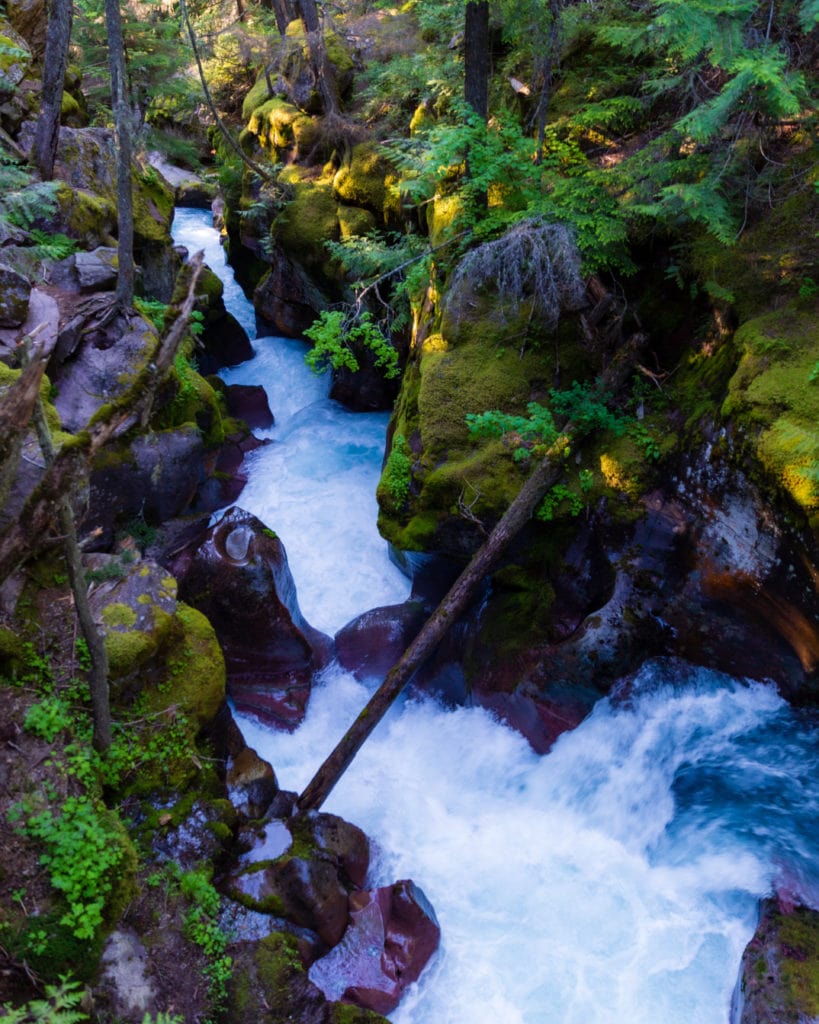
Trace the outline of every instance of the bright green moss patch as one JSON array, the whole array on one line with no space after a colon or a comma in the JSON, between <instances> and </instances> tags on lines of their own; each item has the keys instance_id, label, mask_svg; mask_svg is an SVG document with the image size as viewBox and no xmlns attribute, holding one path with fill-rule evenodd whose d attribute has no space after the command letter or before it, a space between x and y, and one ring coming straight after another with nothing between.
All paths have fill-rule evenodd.
<instances>
[{"instance_id":1,"label":"bright green moss patch","mask_svg":"<svg viewBox=\"0 0 819 1024\"><path fill-rule=\"evenodd\" d=\"M780 916L779 921L778 937L783 953L781 964L781 975L788 1003L796 1011L808 1018L816 1018L819 1014L819 916L815 911L804 908L798 908L790 914Z\"/></svg>"},{"instance_id":2,"label":"bright green moss patch","mask_svg":"<svg viewBox=\"0 0 819 1024\"><path fill-rule=\"evenodd\" d=\"M340 234L335 195L331 182L325 179L311 180L303 176L290 174L294 189L294 197L273 223L273 235L288 253L292 254L307 268L327 275L329 262L324 242L339 240Z\"/></svg>"},{"instance_id":3,"label":"bright green moss patch","mask_svg":"<svg viewBox=\"0 0 819 1024\"><path fill-rule=\"evenodd\" d=\"M129 605L122 603L114 603L106 606L103 610L102 615L103 622L107 627L118 626L123 627L127 629L135 625L137 618L137 614Z\"/></svg>"},{"instance_id":4,"label":"bright green moss patch","mask_svg":"<svg viewBox=\"0 0 819 1024\"><path fill-rule=\"evenodd\" d=\"M819 355L819 329L812 313L792 305L749 321L737 331L734 342L742 357L730 382L722 413L743 426L759 460L768 472L812 519L819 516L819 381L812 377Z\"/></svg>"},{"instance_id":5,"label":"bright green moss patch","mask_svg":"<svg viewBox=\"0 0 819 1024\"><path fill-rule=\"evenodd\" d=\"M382 223L387 223L398 211L397 197L389 188L397 181L395 173L377 143L368 140L353 147L350 160L340 167L333 180L333 186L339 199L345 203L370 210Z\"/></svg>"},{"instance_id":6,"label":"bright green moss patch","mask_svg":"<svg viewBox=\"0 0 819 1024\"><path fill-rule=\"evenodd\" d=\"M254 108L247 118L247 131L255 136L264 152L274 161L282 161L287 151L295 147L301 150L307 148L315 138L316 130L312 119L297 108L278 97L272 97Z\"/></svg>"}]
</instances>

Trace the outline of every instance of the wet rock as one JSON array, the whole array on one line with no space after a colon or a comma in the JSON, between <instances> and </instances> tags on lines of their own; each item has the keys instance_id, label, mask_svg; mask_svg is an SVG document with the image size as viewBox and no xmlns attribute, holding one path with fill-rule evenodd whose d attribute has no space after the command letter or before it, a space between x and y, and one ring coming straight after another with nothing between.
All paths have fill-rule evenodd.
<instances>
[{"instance_id":1,"label":"wet rock","mask_svg":"<svg viewBox=\"0 0 819 1024\"><path fill-rule=\"evenodd\" d=\"M31 285L28 279L6 264L0 262L0 327L18 327L26 320L28 314Z\"/></svg>"},{"instance_id":2,"label":"wet rock","mask_svg":"<svg viewBox=\"0 0 819 1024\"><path fill-rule=\"evenodd\" d=\"M810 1024L819 1018L819 984L816 977L819 958L819 912L802 906L782 906L775 898L763 901L760 919L754 937L744 951L740 969L740 975L733 1002L731 1020L736 1024Z\"/></svg>"},{"instance_id":3,"label":"wet rock","mask_svg":"<svg viewBox=\"0 0 819 1024\"><path fill-rule=\"evenodd\" d=\"M274 416L270 409L266 392L262 385L251 385L231 384L226 387L225 392L228 410L231 416L241 419L252 429L265 429L271 427L274 423Z\"/></svg>"},{"instance_id":4,"label":"wet rock","mask_svg":"<svg viewBox=\"0 0 819 1024\"><path fill-rule=\"evenodd\" d=\"M326 947L331 948L342 938L347 922L349 888L363 884L369 863L369 844L363 832L355 826L333 815L314 812L299 819L274 819L241 833L240 839L249 849L241 856L238 869L230 874L226 882L227 891L246 906L279 916L298 926L315 932Z\"/></svg>"},{"instance_id":5,"label":"wet rock","mask_svg":"<svg viewBox=\"0 0 819 1024\"><path fill-rule=\"evenodd\" d=\"M337 659L345 670L353 673L358 679L373 678L382 678L402 655L425 621L428 612L420 602L406 602L402 604L376 608L362 614L342 628L335 637Z\"/></svg>"},{"instance_id":6,"label":"wet rock","mask_svg":"<svg viewBox=\"0 0 819 1024\"><path fill-rule=\"evenodd\" d=\"M314 671L328 661L332 641L309 625L299 611L295 587L281 541L253 515L233 507L194 545L172 561L183 599L201 610L213 624L225 654L230 693L238 710L255 714L266 722L291 731L303 718Z\"/></svg>"},{"instance_id":7,"label":"wet rock","mask_svg":"<svg viewBox=\"0 0 819 1024\"><path fill-rule=\"evenodd\" d=\"M162 177L175 194L175 205L203 209L210 209L217 192L216 186L211 182L207 182L190 170L170 164L160 153L155 151L148 154L148 160L150 164Z\"/></svg>"},{"instance_id":8,"label":"wet rock","mask_svg":"<svg viewBox=\"0 0 819 1024\"><path fill-rule=\"evenodd\" d=\"M246 746L233 756L229 756L226 767L226 782L229 799L239 813L250 819L262 818L279 790L278 784L273 767L251 748Z\"/></svg>"},{"instance_id":9,"label":"wet rock","mask_svg":"<svg viewBox=\"0 0 819 1024\"><path fill-rule=\"evenodd\" d=\"M152 523L176 518L191 507L200 487L208 475L208 456L201 432L192 424L137 436L131 443L111 447L95 459L92 469L90 510L85 522L86 529L100 530L108 541L113 537L116 524L134 518L143 518Z\"/></svg>"},{"instance_id":10,"label":"wet rock","mask_svg":"<svg viewBox=\"0 0 819 1024\"><path fill-rule=\"evenodd\" d=\"M277 245L271 257L271 269L259 283L254 293L253 300L260 328L264 332L286 337L301 337L306 329L317 319L321 310L327 308L327 301L302 268Z\"/></svg>"},{"instance_id":11,"label":"wet rock","mask_svg":"<svg viewBox=\"0 0 819 1024\"><path fill-rule=\"evenodd\" d=\"M231 874L225 883L228 893L246 906L283 917L296 924L313 930L328 947L332 947L341 939L347 923L348 893L339 880L338 872L330 862L310 857L286 856L275 861L261 863L238 873Z\"/></svg>"},{"instance_id":12,"label":"wet rock","mask_svg":"<svg viewBox=\"0 0 819 1024\"><path fill-rule=\"evenodd\" d=\"M156 805L159 825L151 829L151 851L158 861L171 861L180 866L183 871L190 871L202 865L210 865L221 857L232 832L236 817L232 805L226 800L196 799L180 821L173 814L174 802Z\"/></svg>"},{"instance_id":13,"label":"wet rock","mask_svg":"<svg viewBox=\"0 0 819 1024\"><path fill-rule=\"evenodd\" d=\"M350 897L350 924L342 941L329 953L310 967L309 977L330 999L350 1002L383 1014L395 1010L406 987L416 981L440 943L440 929L433 909L422 892L412 881L405 880L380 889L353 893Z\"/></svg>"},{"instance_id":14,"label":"wet rock","mask_svg":"<svg viewBox=\"0 0 819 1024\"><path fill-rule=\"evenodd\" d=\"M232 314L226 312L218 320L206 326L197 349L197 364L202 375L213 374L223 367L235 366L253 357L253 348L245 330Z\"/></svg>"}]
</instances>

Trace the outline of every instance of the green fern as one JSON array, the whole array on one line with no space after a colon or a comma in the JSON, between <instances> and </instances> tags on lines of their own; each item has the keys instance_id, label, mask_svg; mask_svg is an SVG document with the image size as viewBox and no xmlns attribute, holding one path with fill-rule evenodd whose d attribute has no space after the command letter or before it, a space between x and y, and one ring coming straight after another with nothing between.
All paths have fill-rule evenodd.
<instances>
[{"instance_id":1,"label":"green fern","mask_svg":"<svg viewBox=\"0 0 819 1024\"><path fill-rule=\"evenodd\" d=\"M10 224L29 231L40 218L54 215L59 210L57 194L60 186L58 182L50 181L48 182L35 182L25 187L7 194L0 201L0 218Z\"/></svg>"},{"instance_id":2,"label":"green fern","mask_svg":"<svg viewBox=\"0 0 819 1024\"><path fill-rule=\"evenodd\" d=\"M36 244L32 250L38 259L58 261L64 259L78 251L79 246L76 241L61 233L53 234L34 228L30 233Z\"/></svg>"},{"instance_id":3,"label":"green fern","mask_svg":"<svg viewBox=\"0 0 819 1024\"><path fill-rule=\"evenodd\" d=\"M3 1020L8 1024L77 1024L88 1019L87 1014L78 1009L83 993L79 983L62 976L58 985L45 985L45 998L33 1000L21 1007L13 1009L3 1007Z\"/></svg>"}]
</instances>

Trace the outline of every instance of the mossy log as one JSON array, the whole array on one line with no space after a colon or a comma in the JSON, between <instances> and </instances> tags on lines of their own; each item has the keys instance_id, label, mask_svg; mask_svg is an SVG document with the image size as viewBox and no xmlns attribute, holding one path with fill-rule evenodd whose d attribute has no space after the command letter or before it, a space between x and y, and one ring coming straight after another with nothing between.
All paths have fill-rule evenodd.
<instances>
[{"instance_id":1,"label":"mossy log","mask_svg":"<svg viewBox=\"0 0 819 1024\"><path fill-rule=\"evenodd\" d=\"M539 502L550 487L557 483L563 472L563 454L567 445L582 438L585 432L571 421L564 424L560 435L547 454L536 466L494 529L426 622L417 636L387 675L384 681L316 773L298 799L298 808L301 813L320 808L363 744L406 685L468 605L480 583L490 571L506 548L530 519ZM613 395L626 383L647 340L644 334L633 335L619 350L600 382L600 393Z\"/></svg>"}]
</instances>

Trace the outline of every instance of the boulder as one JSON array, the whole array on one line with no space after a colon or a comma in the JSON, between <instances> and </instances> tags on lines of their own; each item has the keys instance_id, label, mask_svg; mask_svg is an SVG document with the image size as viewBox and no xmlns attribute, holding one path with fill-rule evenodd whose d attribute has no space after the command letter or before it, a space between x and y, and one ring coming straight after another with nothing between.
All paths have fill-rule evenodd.
<instances>
[{"instance_id":1,"label":"boulder","mask_svg":"<svg viewBox=\"0 0 819 1024\"><path fill-rule=\"evenodd\" d=\"M376 890L356 892L349 897L350 922L344 937L339 944L310 968L309 977L330 1000L349 1002L385 1015L396 1008L404 990L418 978L440 943L440 929L433 909L421 890L409 879Z\"/></svg>"},{"instance_id":2,"label":"boulder","mask_svg":"<svg viewBox=\"0 0 819 1024\"><path fill-rule=\"evenodd\" d=\"M234 506L200 540L173 559L174 572L179 576L182 599L200 609L213 624L225 652L230 693L238 710L256 715L266 722L292 731L303 719L313 673L328 661L332 641L304 621L298 606L296 591L282 542L254 516Z\"/></svg>"},{"instance_id":3,"label":"boulder","mask_svg":"<svg viewBox=\"0 0 819 1024\"><path fill-rule=\"evenodd\" d=\"M29 295L27 315L23 323L18 327L0 329L0 360L10 365L16 365L19 353L16 347L22 338L31 334L38 327L35 338L35 346L45 354L52 352L57 342L59 319L59 308L56 300L42 289L32 288Z\"/></svg>"},{"instance_id":4,"label":"boulder","mask_svg":"<svg viewBox=\"0 0 819 1024\"><path fill-rule=\"evenodd\" d=\"M226 881L227 890L234 898L253 909L276 915L295 925L315 932L326 948L332 948L342 938L347 922L349 890L363 883L369 864L369 843L363 832L355 826L334 815L313 812L301 818L271 819L252 831L245 831L240 837L249 848Z\"/></svg>"},{"instance_id":5,"label":"boulder","mask_svg":"<svg viewBox=\"0 0 819 1024\"><path fill-rule=\"evenodd\" d=\"M5 7L6 14L14 30L22 36L36 54L40 57L44 54L47 22L47 13L45 0L7 0Z\"/></svg>"},{"instance_id":6,"label":"boulder","mask_svg":"<svg viewBox=\"0 0 819 1024\"><path fill-rule=\"evenodd\" d=\"M11 267L4 263L0 263L0 327L17 327L23 324L27 317L31 290L31 282Z\"/></svg>"},{"instance_id":7,"label":"boulder","mask_svg":"<svg viewBox=\"0 0 819 1024\"><path fill-rule=\"evenodd\" d=\"M71 432L81 430L101 406L115 399L127 390L134 376L142 370L151 359L158 343L157 330L146 319L134 313L126 317L116 317L106 327L94 329L83 335L69 323L61 333L47 373L59 390L55 402L65 428Z\"/></svg>"},{"instance_id":8,"label":"boulder","mask_svg":"<svg viewBox=\"0 0 819 1024\"><path fill-rule=\"evenodd\" d=\"M399 605L379 607L363 613L342 628L335 636L336 656L341 666L359 679L382 678L402 655L425 621L429 611L419 602L409 601Z\"/></svg>"},{"instance_id":9,"label":"boulder","mask_svg":"<svg viewBox=\"0 0 819 1024\"><path fill-rule=\"evenodd\" d=\"M226 387L225 394L228 410L230 415L242 420L252 429L265 429L274 425L274 416L270 409L266 392L262 385L247 385L233 384Z\"/></svg>"},{"instance_id":10,"label":"boulder","mask_svg":"<svg viewBox=\"0 0 819 1024\"><path fill-rule=\"evenodd\" d=\"M327 307L327 302L302 268L283 251L282 247L276 246L271 257L271 268L257 286L253 296L260 332L287 337L301 337L306 329L310 327L318 317L321 310Z\"/></svg>"},{"instance_id":11,"label":"boulder","mask_svg":"<svg viewBox=\"0 0 819 1024\"><path fill-rule=\"evenodd\" d=\"M93 464L90 479L91 493L89 509L85 521L86 528L100 531L103 538L110 541L118 525L131 519L142 518L155 523L176 517L191 508L200 486L206 479L208 462L205 444L200 431L191 423L180 427L137 435L132 442L111 446L99 453Z\"/></svg>"},{"instance_id":12,"label":"boulder","mask_svg":"<svg viewBox=\"0 0 819 1024\"><path fill-rule=\"evenodd\" d=\"M272 766L257 754L254 749L245 746L233 755L229 755L226 764L226 782L228 797L239 814L250 819L262 818L280 789Z\"/></svg>"},{"instance_id":13,"label":"boulder","mask_svg":"<svg viewBox=\"0 0 819 1024\"><path fill-rule=\"evenodd\" d=\"M252 344L244 328L232 314L225 312L206 325L204 330L197 342L197 366L203 375L213 374L223 367L234 366L253 357L254 353Z\"/></svg>"},{"instance_id":14,"label":"boulder","mask_svg":"<svg viewBox=\"0 0 819 1024\"><path fill-rule=\"evenodd\" d=\"M202 614L177 600L177 582L166 570L150 560L140 561L132 550L126 549L119 555L86 555L86 566L93 582L89 597L93 614L105 638L113 698L126 703L141 696L143 710L149 714L173 707L175 714L184 715L194 733L214 719L225 698L224 662L213 629Z\"/></svg>"}]
</instances>

